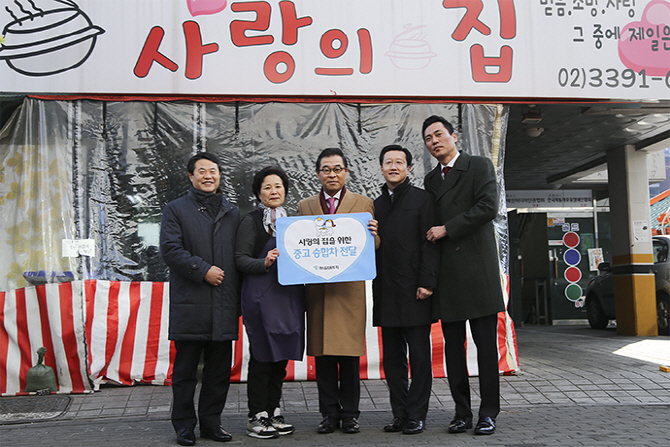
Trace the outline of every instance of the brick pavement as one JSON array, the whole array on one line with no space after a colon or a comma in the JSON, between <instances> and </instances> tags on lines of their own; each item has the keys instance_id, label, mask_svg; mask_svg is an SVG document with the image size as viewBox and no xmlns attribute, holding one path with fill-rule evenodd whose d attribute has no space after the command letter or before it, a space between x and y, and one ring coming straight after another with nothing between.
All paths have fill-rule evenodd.
<instances>
[{"instance_id":1,"label":"brick pavement","mask_svg":"<svg viewBox=\"0 0 670 447\"><path fill-rule=\"evenodd\" d=\"M258 440L245 436L246 394L244 385L232 384L222 423L235 436L230 445L274 444L284 446L381 446L468 445L520 447L563 446L670 446L670 373L661 372L658 366L670 364L670 337L628 337L615 335L615 330L595 331L583 326L530 327L517 329L521 371L517 376L501 377L502 408L496 434L489 437L474 437L471 432L455 435L447 434L445 428L453 413L453 406L445 379L434 379L427 428L422 435L385 434L380 428L391 419L388 392L384 381L376 380L363 381L361 403L361 434L318 435L314 430L320 419L315 383L311 382L285 383L283 414L298 427L296 434L275 440ZM0 446L139 446L143 447L176 445L169 418L171 395L169 387L151 386L107 387L95 394L70 396L70 404L62 414L5 415L0 418ZM197 446L221 445L210 440L198 439ZM477 380L472 381L474 405L477 405Z\"/></svg>"}]
</instances>

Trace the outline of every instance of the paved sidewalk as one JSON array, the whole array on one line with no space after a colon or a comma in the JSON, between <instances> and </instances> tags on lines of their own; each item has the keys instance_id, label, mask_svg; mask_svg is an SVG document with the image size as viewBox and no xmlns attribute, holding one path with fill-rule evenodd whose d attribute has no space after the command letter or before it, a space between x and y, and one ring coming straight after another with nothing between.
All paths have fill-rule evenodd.
<instances>
[{"instance_id":1,"label":"paved sidewalk","mask_svg":"<svg viewBox=\"0 0 670 447\"><path fill-rule=\"evenodd\" d=\"M361 403L361 433L354 435L341 434L318 435L315 430L320 420L315 382L285 383L283 413L289 421L297 426L296 434L274 440L258 440L246 436L246 393L244 384L232 384L222 423L235 437L229 445L248 445L271 444L294 447L311 446L402 446L463 445L520 447L563 446L670 446L670 374L659 370L659 365L670 365L670 337L628 337L616 335L615 330L595 331L583 326L530 327L517 329L521 370L518 375L501 377L502 411L497 420L499 430L492 436L474 437L471 432L455 435L446 433L446 426L454 413L446 379L434 379L426 432L419 435L386 434L380 428L391 419L388 393L385 382L380 380L363 381ZM50 396L29 399L57 399L69 405L49 411L27 413L9 412L0 416L0 446L137 446L144 447L177 445L169 419L171 392L170 387L151 386L107 387L92 395ZM0 408L12 408L26 397L0 398ZM197 446L216 446L221 444L198 438ZM474 402L476 408L478 384L476 378L472 382Z\"/></svg>"}]
</instances>

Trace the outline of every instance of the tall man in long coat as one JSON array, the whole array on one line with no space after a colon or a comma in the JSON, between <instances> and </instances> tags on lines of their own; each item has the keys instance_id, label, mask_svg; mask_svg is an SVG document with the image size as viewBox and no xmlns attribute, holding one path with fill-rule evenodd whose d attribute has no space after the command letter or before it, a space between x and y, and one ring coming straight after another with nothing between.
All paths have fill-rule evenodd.
<instances>
[{"instance_id":1,"label":"tall man in long coat","mask_svg":"<svg viewBox=\"0 0 670 447\"><path fill-rule=\"evenodd\" d=\"M384 427L384 431L417 434L423 432L431 391L432 378L431 331L431 296L436 286L439 266L439 248L426 239L426 232L436 223L434 198L431 194L412 185L408 177L411 167L412 155L409 150L398 145L390 145L383 148L380 154L381 171L385 180L381 194L374 202L381 244L376 253L377 276L373 282L373 325L382 327L383 355L383 364L390 393L393 421ZM410 387L408 377L408 346L411 366L412 380Z\"/></svg>"},{"instance_id":2,"label":"tall man in long coat","mask_svg":"<svg viewBox=\"0 0 670 447\"><path fill-rule=\"evenodd\" d=\"M448 121L438 116L431 116L424 121L422 131L426 147L439 163L425 178L424 187L435 196L439 225L432 227L427 234L428 240L439 244L441 252L441 265L436 299L438 303L436 316L441 319L444 336L448 379L452 396L456 405L456 413L448 429L449 433L461 433L472 427L472 413L465 346L466 338L466 322L468 320L477 350L481 403L474 433L478 435L489 435L495 432L495 419L500 411L499 394L499 376L497 342L497 324L498 312L504 311L497 246L493 223L497 213L497 188L493 163L487 158L456 151L457 135Z\"/></svg>"},{"instance_id":3,"label":"tall man in long coat","mask_svg":"<svg viewBox=\"0 0 670 447\"><path fill-rule=\"evenodd\" d=\"M317 429L320 434L331 433L341 425L344 433L355 433L359 432L360 366L359 357L365 354L366 295L364 281L306 285L307 337L307 355L315 356L316 379L319 396L319 410L324 418ZM374 216L374 207L371 199L347 190L345 184L348 171L347 161L340 148L330 148L322 151L316 161L316 172L322 186L318 194L300 201L298 205L298 215L315 215L369 212ZM379 245L377 234L377 223L373 218L368 225L375 238L375 246Z\"/></svg>"},{"instance_id":4,"label":"tall man in long coat","mask_svg":"<svg viewBox=\"0 0 670 447\"><path fill-rule=\"evenodd\" d=\"M236 231L240 221L239 209L227 201L220 191L220 162L214 154L202 152L191 157L186 168L192 185L187 195L169 203L163 211L160 239L161 255L170 269L169 339L175 341L176 355L174 360L172 383L173 396L172 423L177 435L177 444L191 446L195 444L194 428L199 419L201 437L223 442L231 440L231 435L221 427L220 417L225 404L230 382L232 350L232 340L237 340L240 302L239 281L234 262L234 248ZM201 355L204 354L204 365L197 417L194 405L194 395L197 382L197 370Z\"/></svg>"}]
</instances>

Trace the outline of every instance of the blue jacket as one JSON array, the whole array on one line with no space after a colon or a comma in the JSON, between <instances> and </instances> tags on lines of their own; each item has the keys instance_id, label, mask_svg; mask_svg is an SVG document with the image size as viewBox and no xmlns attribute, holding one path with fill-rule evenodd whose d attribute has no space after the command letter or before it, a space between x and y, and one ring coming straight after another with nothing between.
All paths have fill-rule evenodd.
<instances>
[{"instance_id":1,"label":"blue jacket","mask_svg":"<svg viewBox=\"0 0 670 447\"><path fill-rule=\"evenodd\" d=\"M236 340L238 335L240 309L239 278L234 262L234 247L237 229L240 219L240 210L221 196L222 206L215 219L209 216L197 201L192 187L189 194L171 202L164 208L160 236L160 246L163 259L170 269L170 295L169 340L211 340L215 341ZM223 283L215 287L204 281L205 275L213 264L223 270L225 275Z\"/></svg>"}]
</instances>

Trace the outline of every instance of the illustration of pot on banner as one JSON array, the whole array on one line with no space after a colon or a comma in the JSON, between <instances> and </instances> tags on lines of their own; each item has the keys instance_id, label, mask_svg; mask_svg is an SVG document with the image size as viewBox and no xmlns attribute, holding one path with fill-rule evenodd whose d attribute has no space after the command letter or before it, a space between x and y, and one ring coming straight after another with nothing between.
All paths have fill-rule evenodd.
<instances>
[{"instance_id":1,"label":"illustration of pot on banner","mask_svg":"<svg viewBox=\"0 0 670 447\"><path fill-rule=\"evenodd\" d=\"M277 220L277 246L280 252L278 259L278 275L280 284L285 285L323 283L370 280L376 276L374 238L368 229L368 222L372 217L370 213L353 213L349 214L323 215L281 218Z\"/></svg>"},{"instance_id":2,"label":"illustration of pot on banner","mask_svg":"<svg viewBox=\"0 0 670 447\"><path fill-rule=\"evenodd\" d=\"M97 36L106 32L101 27L94 25L86 13L72 0L55 0L58 5L51 9L42 9L38 4L46 2L28 0L22 3L17 0L13 6L4 9L14 19L3 28L0 37L0 60L4 60L11 69L25 76L49 76L76 68L83 64L91 54L96 44ZM52 53L57 53L59 57L52 57Z\"/></svg>"}]
</instances>

